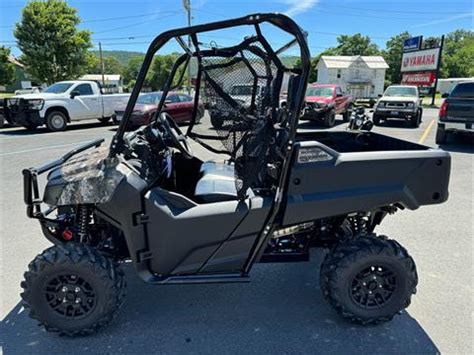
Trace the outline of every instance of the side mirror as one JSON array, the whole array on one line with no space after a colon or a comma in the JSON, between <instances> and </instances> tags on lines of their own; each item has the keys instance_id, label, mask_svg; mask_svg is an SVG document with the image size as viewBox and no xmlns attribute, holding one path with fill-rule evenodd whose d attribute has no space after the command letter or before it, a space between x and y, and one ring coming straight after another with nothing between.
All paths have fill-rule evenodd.
<instances>
[{"instance_id":1,"label":"side mirror","mask_svg":"<svg viewBox=\"0 0 474 355\"><path fill-rule=\"evenodd\" d=\"M73 99L77 96L80 96L80 92L76 90L73 90L70 94L70 98Z\"/></svg>"},{"instance_id":2,"label":"side mirror","mask_svg":"<svg viewBox=\"0 0 474 355\"><path fill-rule=\"evenodd\" d=\"M384 95L381 94L378 94L377 97L380 98Z\"/></svg>"},{"instance_id":3,"label":"side mirror","mask_svg":"<svg viewBox=\"0 0 474 355\"><path fill-rule=\"evenodd\" d=\"M446 92L444 93L443 93L441 97L443 98L447 98L449 95L450 94Z\"/></svg>"}]
</instances>

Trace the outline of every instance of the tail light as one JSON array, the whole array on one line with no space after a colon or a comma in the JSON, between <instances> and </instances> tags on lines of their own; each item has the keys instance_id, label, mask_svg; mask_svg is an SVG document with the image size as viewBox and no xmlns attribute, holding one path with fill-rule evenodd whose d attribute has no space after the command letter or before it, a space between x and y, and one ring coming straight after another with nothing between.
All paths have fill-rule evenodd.
<instances>
[{"instance_id":1,"label":"tail light","mask_svg":"<svg viewBox=\"0 0 474 355\"><path fill-rule=\"evenodd\" d=\"M440 108L439 113L439 118L446 118L447 116L447 112L448 104L446 100L444 100Z\"/></svg>"}]
</instances>

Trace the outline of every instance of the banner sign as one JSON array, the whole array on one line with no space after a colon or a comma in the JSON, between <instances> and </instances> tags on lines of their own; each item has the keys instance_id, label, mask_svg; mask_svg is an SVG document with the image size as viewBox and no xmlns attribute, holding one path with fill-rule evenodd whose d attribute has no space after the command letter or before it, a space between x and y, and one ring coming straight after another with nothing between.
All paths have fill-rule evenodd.
<instances>
[{"instance_id":1,"label":"banner sign","mask_svg":"<svg viewBox=\"0 0 474 355\"><path fill-rule=\"evenodd\" d=\"M440 48L432 48L428 49L408 52L403 53L402 59L401 72L416 71L436 70L440 53Z\"/></svg>"},{"instance_id":2,"label":"banner sign","mask_svg":"<svg viewBox=\"0 0 474 355\"><path fill-rule=\"evenodd\" d=\"M407 85L426 86L432 86L436 78L435 72L420 72L418 73L409 73L403 74L401 83Z\"/></svg>"},{"instance_id":3,"label":"banner sign","mask_svg":"<svg viewBox=\"0 0 474 355\"><path fill-rule=\"evenodd\" d=\"M408 39L404 41L403 48L403 52L406 52L420 49L422 41L423 36L417 36Z\"/></svg>"}]
</instances>

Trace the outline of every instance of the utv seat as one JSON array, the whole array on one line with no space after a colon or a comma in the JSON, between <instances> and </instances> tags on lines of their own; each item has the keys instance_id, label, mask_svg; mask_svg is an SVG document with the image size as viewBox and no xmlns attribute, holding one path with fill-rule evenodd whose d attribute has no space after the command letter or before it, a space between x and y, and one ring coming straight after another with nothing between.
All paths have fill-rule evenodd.
<instances>
[{"instance_id":1,"label":"utv seat","mask_svg":"<svg viewBox=\"0 0 474 355\"><path fill-rule=\"evenodd\" d=\"M209 203L236 200L237 198L237 189L235 185L234 166L229 164L212 161L208 161L203 163L200 169L202 176L197 183L195 190L195 197L198 202L205 203ZM254 195L250 188L247 192L247 196L254 196Z\"/></svg>"}]
</instances>

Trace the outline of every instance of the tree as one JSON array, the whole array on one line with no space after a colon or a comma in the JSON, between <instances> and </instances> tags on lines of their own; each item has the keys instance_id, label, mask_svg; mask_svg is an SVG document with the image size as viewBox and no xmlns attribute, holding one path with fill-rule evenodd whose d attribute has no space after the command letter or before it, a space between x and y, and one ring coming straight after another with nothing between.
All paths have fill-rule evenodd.
<instances>
[{"instance_id":1,"label":"tree","mask_svg":"<svg viewBox=\"0 0 474 355\"><path fill-rule=\"evenodd\" d=\"M179 55L176 52L171 54L163 55L159 55L155 56L152 63L151 68L147 76L147 82L153 90L162 90L170 73L175 62ZM176 74L174 78L173 85L177 85L181 74L184 69L184 65L182 65ZM184 77L183 82L187 81Z\"/></svg>"},{"instance_id":2,"label":"tree","mask_svg":"<svg viewBox=\"0 0 474 355\"><path fill-rule=\"evenodd\" d=\"M386 50L382 54L385 60L389 66L386 73L386 79L389 84L399 83L400 81L401 59L402 61L403 45L405 40L412 37L411 34L406 31L394 36L388 41L386 43Z\"/></svg>"},{"instance_id":3,"label":"tree","mask_svg":"<svg viewBox=\"0 0 474 355\"><path fill-rule=\"evenodd\" d=\"M122 65L120 63L116 58L112 57L105 57L103 58L104 66L104 74L118 74L122 73L123 69ZM101 68L100 58L94 55L89 67L87 71L91 74L100 74L102 73Z\"/></svg>"},{"instance_id":4,"label":"tree","mask_svg":"<svg viewBox=\"0 0 474 355\"><path fill-rule=\"evenodd\" d=\"M21 21L15 26L14 35L18 41L18 45L22 52L21 60L26 66L28 72L41 81L51 83L60 80L76 78L85 72L90 64L91 56L88 50L91 46L90 32L76 29L81 20L77 15L77 10L67 5L66 1L56 0L39 1L35 0L24 6Z\"/></svg>"},{"instance_id":5,"label":"tree","mask_svg":"<svg viewBox=\"0 0 474 355\"><path fill-rule=\"evenodd\" d=\"M143 62L144 58L144 56L135 56L131 58L130 58L127 64L123 70L122 72L123 78L124 83L128 85L131 81L135 81L137 77Z\"/></svg>"},{"instance_id":6,"label":"tree","mask_svg":"<svg viewBox=\"0 0 474 355\"><path fill-rule=\"evenodd\" d=\"M368 36L364 36L359 33L353 35L341 35L337 37L338 44L335 49L336 55L354 56L355 55L370 56L379 55L380 51L377 45L371 42L370 38Z\"/></svg>"},{"instance_id":7,"label":"tree","mask_svg":"<svg viewBox=\"0 0 474 355\"><path fill-rule=\"evenodd\" d=\"M474 32L472 31L460 29L452 32L446 35L442 56L442 60L441 77L466 77L474 75Z\"/></svg>"},{"instance_id":8,"label":"tree","mask_svg":"<svg viewBox=\"0 0 474 355\"><path fill-rule=\"evenodd\" d=\"M7 85L11 84L14 80L15 76L15 69L14 64L13 64L9 61L10 51L7 47L0 46L0 85Z\"/></svg>"}]
</instances>

